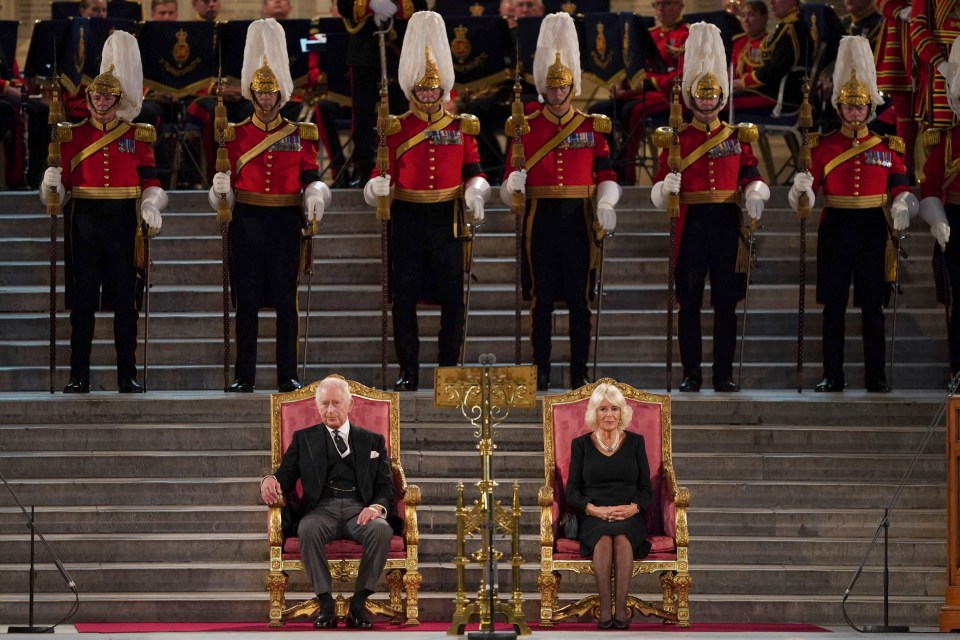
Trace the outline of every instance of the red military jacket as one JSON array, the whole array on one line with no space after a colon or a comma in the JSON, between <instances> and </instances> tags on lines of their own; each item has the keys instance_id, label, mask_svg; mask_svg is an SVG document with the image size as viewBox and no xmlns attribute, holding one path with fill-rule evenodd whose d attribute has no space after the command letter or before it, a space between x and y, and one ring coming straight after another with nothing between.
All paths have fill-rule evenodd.
<instances>
[{"instance_id":1,"label":"red military jacket","mask_svg":"<svg viewBox=\"0 0 960 640\"><path fill-rule=\"evenodd\" d=\"M950 204L960 204L960 183L957 179L960 173L960 128L955 125L946 130L927 131L924 136L925 141L931 140L931 133L936 140L933 147L928 149L928 155L924 165L924 178L920 188L920 198L937 197Z\"/></svg>"},{"instance_id":2,"label":"red military jacket","mask_svg":"<svg viewBox=\"0 0 960 640\"><path fill-rule=\"evenodd\" d=\"M927 88L932 76L933 84L933 127L947 127L952 124L954 115L947 102L945 80L935 69L938 64L947 60L950 46L960 34L960 2L956 0L938 0L934 3L932 15L928 10L930 3L926 0L913 0L910 24L910 35L914 51L919 60L918 68L919 74L917 86L922 88L917 94L915 109L916 116L922 120L926 120L929 107L929 92Z\"/></svg>"},{"instance_id":3,"label":"red military jacket","mask_svg":"<svg viewBox=\"0 0 960 640\"><path fill-rule=\"evenodd\" d=\"M769 34L764 30L758 36L751 38L745 32L733 36L732 42L731 59L734 66L734 78L740 78L763 64L762 55L762 44Z\"/></svg>"},{"instance_id":4,"label":"red military jacket","mask_svg":"<svg viewBox=\"0 0 960 640\"><path fill-rule=\"evenodd\" d=\"M811 173L813 177L813 190L822 189L825 208L863 209L881 207L900 193L910 191L910 185L902 155L906 149L903 140L895 136L880 136L872 134L865 126L856 132L856 142L852 130L842 126L840 130L821 136L814 134L810 136L811 154Z\"/></svg>"},{"instance_id":5,"label":"red military jacket","mask_svg":"<svg viewBox=\"0 0 960 640\"><path fill-rule=\"evenodd\" d=\"M757 167L758 162L752 151L750 144L758 139L757 127L749 124L731 125L724 123L717 118L707 125L695 120L679 129L679 137L682 180L680 194L681 210L677 225L677 237L681 240L687 206L702 204L739 204L740 191L752 182L763 180ZM655 145L661 148L658 172L653 179L654 183L661 182L669 171L669 148L672 136L666 129L659 129L655 136Z\"/></svg>"},{"instance_id":6,"label":"red military jacket","mask_svg":"<svg viewBox=\"0 0 960 640\"><path fill-rule=\"evenodd\" d=\"M469 114L454 115L442 109L432 114L425 113L411 105L411 111L389 119L387 141L390 174L394 189L394 198L403 201L427 203L455 200L460 197L462 184L468 179L478 176L485 177L482 171L476 138L480 128L478 118ZM370 177L380 176L380 171L375 168Z\"/></svg>"},{"instance_id":7,"label":"red military jacket","mask_svg":"<svg viewBox=\"0 0 960 640\"><path fill-rule=\"evenodd\" d=\"M909 27L907 23L899 20L898 16L901 10L911 6L910 0L878 0L877 6L883 16L881 31L875 52L878 89L884 93L910 91L910 80L907 71L912 61Z\"/></svg>"},{"instance_id":8,"label":"red military jacket","mask_svg":"<svg viewBox=\"0 0 960 640\"><path fill-rule=\"evenodd\" d=\"M231 183L236 192L237 202L265 206L288 206L301 204L303 187L319 179L317 155L318 130L315 124L291 122L279 116L269 124L265 124L255 115L239 123L229 125L225 132L225 140L231 171Z\"/></svg>"},{"instance_id":9,"label":"red military jacket","mask_svg":"<svg viewBox=\"0 0 960 640\"><path fill-rule=\"evenodd\" d=\"M66 190L71 192L74 198L101 199L115 199L138 198L144 189L160 186L157 176L152 146L156 138L155 130L151 125L130 123L119 118L115 119L103 126L90 118L76 124L60 123L57 127L63 169L62 182Z\"/></svg>"},{"instance_id":10,"label":"red military jacket","mask_svg":"<svg viewBox=\"0 0 960 640\"><path fill-rule=\"evenodd\" d=\"M675 77L682 73L684 54L686 41L689 35L689 25L682 20L670 26L656 25L649 30L660 54L667 66L667 73L649 73L646 77L651 80L656 90L666 93L670 92Z\"/></svg>"},{"instance_id":11,"label":"red military jacket","mask_svg":"<svg viewBox=\"0 0 960 640\"><path fill-rule=\"evenodd\" d=\"M584 113L572 108L563 116L558 118L545 108L524 116L530 131L522 135L527 172L526 193L528 198L580 198L593 197L596 185L604 181L616 181L605 136L611 129L611 122L606 116ZM508 139L512 139L515 125L510 117L505 128ZM511 161L507 161L505 175L513 170L512 159L514 150L511 146Z\"/></svg>"}]
</instances>

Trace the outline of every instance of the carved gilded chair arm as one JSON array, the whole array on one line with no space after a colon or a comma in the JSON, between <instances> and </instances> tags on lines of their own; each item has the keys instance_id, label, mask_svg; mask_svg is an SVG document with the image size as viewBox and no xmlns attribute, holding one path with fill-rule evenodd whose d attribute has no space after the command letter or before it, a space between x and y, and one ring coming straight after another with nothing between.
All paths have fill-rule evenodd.
<instances>
[{"instance_id":1,"label":"carved gilded chair arm","mask_svg":"<svg viewBox=\"0 0 960 640\"><path fill-rule=\"evenodd\" d=\"M268 506L268 538L270 546L282 546L283 542L281 518L281 508L278 504Z\"/></svg>"},{"instance_id":2,"label":"carved gilded chair arm","mask_svg":"<svg viewBox=\"0 0 960 640\"><path fill-rule=\"evenodd\" d=\"M419 541L418 518L416 509L421 503L421 491L418 485L406 485L405 506L404 520L405 524L405 537L408 547L418 545Z\"/></svg>"},{"instance_id":3,"label":"carved gilded chair arm","mask_svg":"<svg viewBox=\"0 0 960 640\"><path fill-rule=\"evenodd\" d=\"M394 485L398 493L397 498L398 499L408 500L407 495L409 489L406 482L405 473L399 460L395 459L391 459L390 463L391 469L393 475Z\"/></svg>"},{"instance_id":4,"label":"carved gilded chair arm","mask_svg":"<svg viewBox=\"0 0 960 640\"><path fill-rule=\"evenodd\" d=\"M538 503L541 507L540 518L540 530L541 546L552 548L554 542L553 527L553 516L554 494L553 486L545 485L539 489L538 496Z\"/></svg>"}]
</instances>

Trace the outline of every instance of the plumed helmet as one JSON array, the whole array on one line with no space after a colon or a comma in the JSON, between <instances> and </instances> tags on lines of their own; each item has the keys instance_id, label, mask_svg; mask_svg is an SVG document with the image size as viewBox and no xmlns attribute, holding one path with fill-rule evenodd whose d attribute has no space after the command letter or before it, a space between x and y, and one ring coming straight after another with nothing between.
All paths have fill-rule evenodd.
<instances>
[{"instance_id":1,"label":"plumed helmet","mask_svg":"<svg viewBox=\"0 0 960 640\"><path fill-rule=\"evenodd\" d=\"M690 26L688 38L685 45L682 85L682 97L688 108L693 108L693 98L718 98L720 108L727 103L729 79L726 63L726 56L720 30L716 25L700 22Z\"/></svg>"}]
</instances>

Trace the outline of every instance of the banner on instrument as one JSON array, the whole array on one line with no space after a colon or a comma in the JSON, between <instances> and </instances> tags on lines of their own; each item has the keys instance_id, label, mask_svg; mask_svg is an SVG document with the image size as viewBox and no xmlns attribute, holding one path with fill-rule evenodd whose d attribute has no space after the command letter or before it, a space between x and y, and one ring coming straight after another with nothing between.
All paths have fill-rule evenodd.
<instances>
[{"instance_id":1,"label":"banner on instrument","mask_svg":"<svg viewBox=\"0 0 960 640\"><path fill-rule=\"evenodd\" d=\"M460 90L479 92L500 84L508 78L507 68L510 63L510 53L512 42L506 21L498 16L484 16L482 17L461 17L449 19L445 21L451 51L456 82L454 86Z\"/></svg>"},{"instance_id":2,"label":"banner on instrument","mask_svg":"<svg viewBox=\"0 0 960 640\"><path fill-rule=\"evenodd\" d=\"M193 95L215 82L218 64L215 47L215 23L200 21L148 21L142 25L138 40L143 65L144 83L146 87L175 99Z\"/></svg>"}]
</instances>

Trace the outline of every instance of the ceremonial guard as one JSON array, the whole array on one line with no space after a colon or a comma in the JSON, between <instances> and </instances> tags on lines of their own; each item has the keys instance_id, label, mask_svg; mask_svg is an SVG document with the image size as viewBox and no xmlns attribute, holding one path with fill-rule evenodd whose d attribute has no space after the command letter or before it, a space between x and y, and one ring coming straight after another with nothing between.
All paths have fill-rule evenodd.
<instances>
[{"instance_id":1,"label":"ceremonial guard","mask_svg":"<svg viewBox=\"0 0 960 640\"><path fill-rule=\"evenodd\" d=\"M400 57L399 83L410 104L410 110L398 117L389 116L386 145L390 165L386 175L376 168L364 189L365 202L376 207L378 197L392 197L390 211L392 224L390 245L394 343L401 372L394 389L406 391L418 389L420 354L416 306L418 301L437 302L441 307L438 355L439 366L457 366L464 334L464 252L469 234L467 217L478 223L484 219L484 203L490 199L490 187L481 169L476 139L480 126L476 118L468 114L453 115L442 108L455 81L452 60L442 16L424 10L410 17Z\"/></svg>"},{"instance_id":2,"label":"ceremonial guard","mask_svg":"<svg viewBox=\"0 0 960 640\"><path fill-rule=\"evenodd\" d=\"M519 126L525 158L524 167L509 172L501 187L501 198L509 207L516 192L525 193L526 207L523 231L525 281L531 300L531 334L539 391L550 387L552 316L556 302L565 301L569 312L570 362L570 381L572 389L587 384L587 365L591 328L589 296L591 272L599 263L598 239L616 227L615 207L622 193L612 168L605 134L610 132L610 120L605 116L582 113L570 105L581 89L580 53L573 19L566 13L560 12L546 16L541 26L534 61L534 79L544 107L526 115L524 122L506 121L507 138L512 138Z\"/></svg>"},{"instance_id":3,"label":"ceremonial guard","mask_svg":"<svg viewBox=\"0 0 960 640\"><path fill-rule=\"evenodd\" d=\"M866 125L876 107L883 101L876 87L876 73L870 43L862 36L845 36L841 41L833 78L834 92L832 100L840 119L841 129L821 136L811 135L811 171L797 174L788 199L795 211L804 192L812 207L816 189L822 189L824 206L818 230L817 261L817 301L823 304L823 380L814 387L816 392L841 392L845 386L843 367L844 355L845 320L850 284L854 283L854 300L861 308L866 391L884 393L891 391L885 376L885 334L883 308L887 283L895 278L895 248L891 246L890 230L884 207L889 201L894 230L902 230L908 226L910 217L918 211L919 203L911 191L902 155L905 151L903 139L893 136L879 136L870 132Z\"/></svg>"},{"instance_id":4,"label":"ceremonial guard","mask_svg":"<svg viewBox=\"0 0 960 640\"><path fill-rule=\"evenodd\" d=\"M933 145L929 151L924 167L924 179L921 185L920 215L929 224L931 233L937 242L934 249L933 267L937 286L937 300L947 306L949 362L951 378L960 372L960 246L949 242L952 227L960 225L960 164L960 125L955 124L945 130L935 129L927 131L924 136L925 141ZM960 37L953 42L949 59L949 70L946 85L951 107L955 113L960 113Z\"/></svg>"},{"instance_id":5,"label":"ceremonial guard","mask_svg":"<svg viewBox=\"0 0 960 640\"><path fill-rule=\"evenodd\" d=\"M330 190L319 178L317 156L318 132L315 124L290 122L278 114L293 90L283 29L274 19L253 21L248 29L241 80L243 96L252 102L255 115L239 123L227 125L224 137L231 170L216 174L208 197L215 211L221 198L226 198L232 211L230 230L231 278L236 305L236 345L235 380L228 390L232 392L251 392L255 389L259 308L273 306L276 310L276 350L277 388L282 393L300 388L297 372L298 319L297 290L302 243L301 229L308 223L319 221L331 200Z\"/></svg>"},{"instance_id":6,"label":"ceremonial guard","mask_svg":"<svg viewBox=\"0 0 960 640\"><path fill-rule=\"evenodd\" d=\"M760 176L750 145L759 136L756 127L750 124L734 125L724 123L717 117L727 102L728 77L720 32L717 27L702 22L691 26L687 45L682 87L683 100L694 116L693 121L675 132L666 128L658 129L655 144L662 149L651 195L654 206L666 211L670 194L679 194L680 211L677 224L675 281L678 306L678 335L684 378L679 391L698 392L702 384L701 309L706 278L709 273L714 314L713 343L713 387L717 392L738 392L740 387L733 381L732 368L736 345L736 305L745 293L744 265L747 252L741 237L742 216L739 204L741 191L749 217L758 220L770 195L769 189ZM668 149L672 144L679 144L679 171L671 171Z\"/></svg>"},{"instance_id":7,"label":"ceremonial guard","mask_svg":"<svg viewBox=\"0 0 960 640\"><path fill-rule=\"evenodd\" d=\"M142 240L141 222L157 232L161 226L161 213L169 200L158 182L152 149L156 136L153 127L129 122L139 114L142 97L142 69L137 41L128 33L117 31L106 40L102 55L101 72L85 90L89 117L76 125L62 123L56 127L63 167L48 167L41 183L40 198L46 204L51 192L58 192L62 203L70 202L65 218L66 299L71 310L71 373L63 393L88 393L90 389L90 361L96 310L113 309L118 386L121 393L143 393L143 389L137 380L136 358L138 269L135 263L136 247Z\"/></svg>"}]
</instances>

